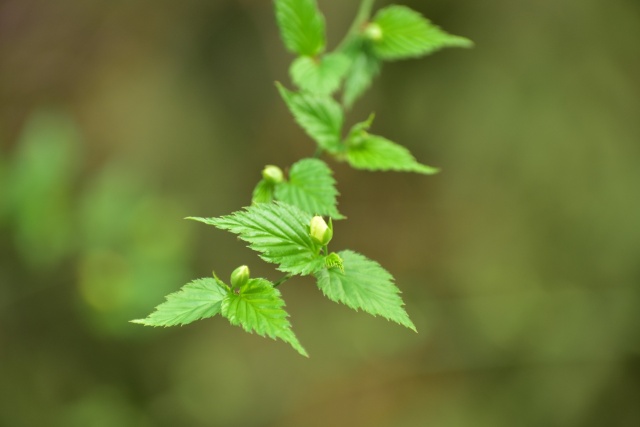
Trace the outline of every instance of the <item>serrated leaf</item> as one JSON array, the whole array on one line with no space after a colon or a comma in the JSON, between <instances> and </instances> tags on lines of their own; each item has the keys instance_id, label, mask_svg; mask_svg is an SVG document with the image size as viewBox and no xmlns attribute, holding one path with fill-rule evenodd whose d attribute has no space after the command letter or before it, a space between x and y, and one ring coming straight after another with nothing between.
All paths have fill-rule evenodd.
<instances>
[{"instance_id":1,"label":"serrated leaf","mask_svg":"<svg viewBox=\"0 0 640 427\"><path fill-rule=\"evenodd\" d=\"M400 296L400 290L394 285L392 276L376 262L371 260L360 254L349 250L345 250L338 253L343 262L343 270L336 268L323 269L316 274L318 287L330 300L344 304L355 310L362 310L375 316L379 315L415 331L415 327L403 307L404 304Z\"/></svg>"},{"instance_id":2,"label":"serrated leaf","mask_svg":"<svg viewBox=\"0 0 640 427\"><path fill-rule=\"evenodd\" d=\"M275 196L277 200L293 205L310 214L331 216L336 219L345 218L338 212L336 198L338 194L332 172L328 165L321 160L309 158L298 161L291 168L289 175L289 180L278 184L275 191Z\"/></svg>"},{"instance_id":3,"label":"serrated leaf","mask_svg":"<svg viewBox=\"0 0 640 427\"><path fill-rule=\"evenodd\" d=\"M283 99L292 113L296 121L305 131L309 136L317 142L319 146L331 152L337 151L340 147L341 133L342 127L344 120L344 113L341 107L334 99L329 96L317 95L293 92L288 90L281 85L277 84L278 89Z\"/></svg>"},{"instance_id":4,"label":"serrated leaf","mask_svg":"<svg viewBox=\"0 0 640 427\"><path fill-rule=\"evenodd\" d=\"M376 171L387 171L391 170L396 171L415 172L425 174L434 174L438 172L437 168L432 167L421 164L415 159L408 149L389 140L380 136L373 135L363 132L360 135L351 137L348 143L346 158L349 164L353 167L357 169Z\"/></svg>"},{"instance_id":5,"label":"serrated leaf","mask_svg":"<svg viewBox=\"0 0 640 427\"><path fill-rule=\"evenodd\" d=\"M350 61L348 57L342 54L336 53L332 53L319 58L304 56L297 58L292 64L289 71L294 84L304 91L320 95L330 95L338 89L342 81L350 66Z\"/></svg>"},{"instance_id":6,"label":"serrated leaf","mask_svg":"<svg viewBox=\"0 0 640 427\"><path fill-rule=\"evenodd\" d=\"M195 280L185 285L177 292L168 295L165 302L157 306L154 312L150 314L147 318L134 320L131 322L149 326L164 326L164 327L187 324L197 320L212 317L219 313L221 309L222 302L227 294L227 289L219 283L213 278L205 278Z\"/></svg>"},{"instance_id":7,"label":"serrated leaf","mask_svg":"<svg viewBox=\"0 0 640 427\"><path fill-rule=\"evenodd\" d=\"M373 19L373 24L379 26L381 37L373 42L373 48L376 55L380 58L386 60L397 60L422 56L446 47L472 47L472 42L465 38L448 34L433 24L419 13L405 6L393 5L380 10Z\"/></svg>"},{"instance_id":8,"label":"serrated leaf","mask_svg":"<svg viewBox=\"0 0 640 427\"><path fill-rule=\"evenodd\" d=\"M350 68L345 79L343 95L342 94L343 103L346 108L351 108L355 102L371 85L374 78L380 73L381 67L381 61L369 50L369 42L363 40L356 43L347 51L352 60Z\"/></svg>"},{"instance_id":9,"label":"serrated leaf","mask_svg":"<svg viewBox=\"0 0 640 427\"><path fill-rule=\"evenodd\" d=\"M324 18L318 8L315 0L275 0L276 18L283 42L288 50L299 55L314 56L319 54L324 50L326 42L325 37L325 25Z\"/></svg>"},{"instance_id":10,"label":"serrated leaf","mask_svg":"<svg viewBox=\"0 0 640 427\"><path fill-rule=\"evenodd\" d=\"M309 235L309 224L312 216L296 207L282 202L273 202L254 205L227 216L216 218L188 218L208 224L238 234L239 238L249 243L250 248L259 252L262 259L270 263L279 264L278 269L286 273L306 275L314 273L323 267L323 258L318 254L319 248L311 239Z\"/></svg>"},{"instance_id":11,"label":"serrated leaf","mask_svg":"<svg viewBox=\"0 0 640 427\"><path fill-rule=\"evenodd\" d=\"M274 196L275 186L274 184L264 179L262 179L256 186L253 191L252 196L252 204L264 203L268 203L272 201Z\"/></svg>"},{"instance_id":12,"label":"serrated leaf","mask_svg":"<svg viewBox=\"0 0 640 427\"><path fill-rule=\"evenodd\" d=\"M302 355L308 357L307 353L301 345L291 329L291 325L287 319L288 313L283 309L285 305L280 293L269 281L262 279L250 279L246 284L239 288L238 292L230 292L222 303L222 315L229 320L231 324L240 326L247 332L254 332L261 336L267 336L273 339L279 338L288 343Z\"/></svg>"}]
</instances>

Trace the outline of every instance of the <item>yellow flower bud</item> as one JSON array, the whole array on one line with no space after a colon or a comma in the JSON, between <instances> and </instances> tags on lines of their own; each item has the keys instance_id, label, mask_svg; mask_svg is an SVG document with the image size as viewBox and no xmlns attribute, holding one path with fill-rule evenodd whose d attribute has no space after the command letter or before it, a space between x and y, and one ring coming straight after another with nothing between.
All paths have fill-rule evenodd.
<instances>
[{"instance_id":1,"label":"yellow flower bud","mask_svg":"<svg viewBox=\"0 0 640 427\"><path fill-rule=\"evenodd\" d=\"M376 23L368 23L364 29L364 33L367 38L374 41L380 41L383 37L383 32L381 27Z\"/></svg>"},{"instance_id":2,"label":"yellow flower bud","mask_svg":"<svg viewBox=\"0 0 640 427\"><path fill-rule=\"evenodd\" d=\"M277 184L284 181L284 175L282 170L278 166L270 165L266 165L262 172L262 175L265 180L273 184Z\"/></svg>"},{"instance_id":3,"label":"yellow flower bud","mask_svg":"<svg viewBox=\"0 0 640 427\"><path fill-rule=\"evenodd\" d=\"M329 227L321 216L315 216L311 219L310 226L310 235L313 240L317 243L323 246L327 245L330 241L332 239L333 233L330 227Z\"/></svg>"}]
</instances>

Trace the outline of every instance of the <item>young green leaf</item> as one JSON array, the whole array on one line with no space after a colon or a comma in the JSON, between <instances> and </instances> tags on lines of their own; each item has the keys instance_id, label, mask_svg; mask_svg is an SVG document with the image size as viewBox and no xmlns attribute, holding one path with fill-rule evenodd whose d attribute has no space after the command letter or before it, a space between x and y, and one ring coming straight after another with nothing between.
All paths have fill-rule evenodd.
<instances>
[{"instance_id":1,"label":"young green leaf","mask_svg":"<svg viewBox=\"0 0 640 427\"><path fill-rule=\"evenodd\" d=\"M278 89L281 95L298 124L304 129L309 136L317 142L320 147L334 153L340 148L341 133L344 117L343 111L339 104L329 96L296 93L288 90L281 85L277 84Z\"/></svg>"},{"instance_id":2,"label":"young green leaf","mask_svg":"<svg viewBox=\"0 0 640 427\"><path fill-rule=\"evenodd\" d=\"M273 200L275 188L275 184L265 179L261 179L254 189L252 195L252 204L264 203L268 203Z\"/></svg>"},{"instance_id":3,"label":"young green leaf","mask_svg":"<svg viewBox=\"0 0 640 427\"><path fill-rule=\"evenodd\" d=\"M306 56L302 56L296 59L292 64L289 70L292 80L301 90L320 95L330 95L338 89L342 81L350 66L350 62L349 58L342 54L336 53L332 53L319 58L314 58Z\"/></svg>"},{"instance_id":4,"label":"young green leaf","mask_svg":"<svg viewBox=\"0 0 640 427\"><path fill-rule=\"evenodd\" d=\"M212 317L220 312L223 299L227 294L228 290L214 278L201 278L193 281L185 285L177 292L168 295L165 302L156 307L155 311L146 318L134 320L131 322L149 326L164 326L164 327L187 324L197 320Z\"/></svg>"},{"instance_id":5,"label":"young green leaf","mask_svg":"<svg viewBox=\"0 0 640 427\"><path fill-rule=\"evenodd\" d=\"M372 38L374 52L377 57L386 60L396 60L422 56L446 47L472 47L472 42L465 38L448 34L433 24L419 13L405 6L394 5L381 9L375 16L368 32L378 35Z\"/></svg>"},{"instance_id":6,"label":"young green leaf","mask_svg":"<svg viewBox=\"0 0 640 427\"><path fill-rule=\"evenodd\" d=\"M343 102L346 108L351 108L355 102L371 85L374 78L380 73L381 67L381 61L371 52L367 41L362 40L352 46L346 53L352 58L351 65L345 80L344 89L342 96Z\"/></svg>"},{"instance_id":7,"label":"young green leaf","mask_svg":"<svg viewBox=\"0 0 640 427\"><path fill-rule=\"evenodd\" d=\"M315 0L275 0L276 18L281 34L282 39L287 49L293 53L305 56L315 56L323 52L326 44L325 35L325 26L324 17L318 9Z\"/></svg>"},{"instance_id":8,"label":"young green leaf","mask_svg":"<svg viewBox=\"0 0 640 427\"><path fill-rule=\"evenodd\" d=\"M380 136L372 135L364 131L359 134L353 135L348 139L346 159L353 168L374 171L387 171L391 170L396 171L415 172L425 174L434 174L438 172L437 168L432 167L420 164L406 148Z\"/></svg>"},{"instance_id":9,"label":"young green leaf","mask_svg":"<svg viewBox=\"0 0 640 427\"><path fill-rule=\"evenodd\" d=\"M362 310L375 316L379 315L415 331L415 327L403 307L404 303L401 298L399 289L393 283L393 277L377 263L353 251L346 250L338 253L343 263L343 271L339 268L326 268L316 273L317 284L326 297L333 301L342 303L355 310Z\"/></svg>"},{"instance_id":10,"label":"young green leaf","mask_svg":"<svg viewBox=\"0 0 640 427\"><path fill-rule=\"evenodd\" d=\"M338 194L335 186L336 182L332 176L332 172L328 165L321 160L309 158L298 161L291 168L288 181L284 181L276 187L275 196L277 200L296 206L307 213L330 216L336 219L345 218L338 212L336 198Z\"/></svg>"},{"instance_id":11,"label":"young green leaf","mask_svg":"<svg viewBox=\"0 0 640 427\"><path fill-rule=\"evenodd\" d=\"M262 259L270 263L279 264L278 270L289 273L305 275L314 273L323 267L323 259L318 253L320 248L311 239L309 235L309 223L312 216L296 207L285 203L275 202L258 204L249 207L230 215L217 218L190 218L239 235L239 238L249 243L250 248L259 252Z\"/></svg>"},{"instance_id":12,"label":"young green leaf","mask_svg":"<svg viewBox=\"0 0 640 427\"><path fill-rule=\"evenodd\" d=\"M280 293L269 281L262 279L249 279L237 292L230 292L222 302L222 315L229 320L231 324L241 326L246 332L255 332L262 337L267 336L274 339L279 338L289 344L302 355L308 357L307 353L301 345L291 329L291 325L287 319L288 313L282 308L285 304Z\"/></svg>"}]
</instances>

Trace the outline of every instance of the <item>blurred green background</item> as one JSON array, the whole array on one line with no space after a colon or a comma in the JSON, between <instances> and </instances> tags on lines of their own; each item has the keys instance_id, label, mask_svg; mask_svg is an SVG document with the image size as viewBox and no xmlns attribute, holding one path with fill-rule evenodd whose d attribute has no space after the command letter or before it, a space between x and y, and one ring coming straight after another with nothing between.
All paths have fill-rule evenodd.
<instances>
[{"instance_id":1,"label":"blurred green background","mask_svg":"<svg viewBox=\"0 0 640 427\"><path fill-rule=\"evenodd\" d=\"M639 426L640 420L640 4L637 0L403 1L451 32L476 41L474 50L445 50L423 60L387 64L373 88L348 117L352 123L376 111L375 131L409 147L419 160L444 170L437 176L358 172L332 162L341 193L340 210L350 218L336 224L335 249L351 248L377 260L395 275L419 334L325 300L309 279L297 279L282 286L294 329L312 357L303 359L285 344L247 334L218 317L181 328L155 330L126 322L147 314L168 294L192 278L208 276L213 268L224 278L239 264L249 263L254 276L280 277L231 234L181 219L188 215L217 217L245 206L265 164L287 165L314 152L312 143L294 123L273 86L275 80L286 82L290 57L281 45L268 0L102 1L62 0L1 0L0 5L0 427L347 426L441 427L476 426ZM328 18L329 44L334 47L350 23L358 1L318 1Z\"/></svg>"}]
</instances>

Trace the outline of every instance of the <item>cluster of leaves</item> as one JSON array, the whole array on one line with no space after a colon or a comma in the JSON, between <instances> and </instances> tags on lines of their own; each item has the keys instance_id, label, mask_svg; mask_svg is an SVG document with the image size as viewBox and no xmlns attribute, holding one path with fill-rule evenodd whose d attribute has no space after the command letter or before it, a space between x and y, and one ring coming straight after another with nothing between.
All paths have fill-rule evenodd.
<instances>
[{"instance_id":1,"label":"cluster of leaves","mask_svg":"<svg viewBox=\"0 0 640 427\"><path fill-rule=\"evenodd\" d=\"M315 277L318 287L326 297L354 309L381 316L416 331L403 307L404 303L391 275L376 262L350 250L331 252L327 248L333 234L332 220L344 219L337 209L337 188L330 167L318 157L326 154L357 169L376 171L402 171L433 175L438 169L419 163L406 148L381 136L369 133L374 116L356 124L343 136L344 114L370 85L384 62L423 56L445 47L467 47L472 43L464 38L447 34L418 13L404 6L387 6L371 17L373 0L363 0L353 24L345 38L333 52L326 52L325 21L314 0L275 0L276 19L286 48L297 56L290 68L291 79L299 90L293 91L277 83L277 88L296 121L317 145L316 156L298 161L289 168L288 178L278 166L267 165L254 191L251 206L227 216L215 218L189 218L236 234L265 261L276 265L286 275L276 282L249 278L249 269L244 265L233 272L230 286L217 277L194 280L172 295L148 317L133 322L151 326L167 326L182 325L219 314L250 332L283 340L303 355L308 355L292 331L278 285L296 275L310 275ZM342 95L340 103L333 95L340 90ZM330 218L327 226L323 216Z\"/></svg>"}]
</instances>

